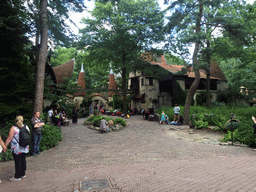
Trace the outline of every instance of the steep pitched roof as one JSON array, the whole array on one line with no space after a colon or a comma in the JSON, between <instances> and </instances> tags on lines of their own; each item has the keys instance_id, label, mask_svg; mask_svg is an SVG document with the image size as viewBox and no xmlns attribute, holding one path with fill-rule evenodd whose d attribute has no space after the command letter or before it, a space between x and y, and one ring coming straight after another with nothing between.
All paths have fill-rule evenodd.
<instances>
[{"instance_id":1,"label":"steep pitched roof","mask_svg":"<svg viewBox=\"0 0 256 192\"><path fill-rule=\"evenodd\" d=\"M178 65L174 65L168 64L167 63L163 54L161 57L157 58L156 61L155 61L150 58L151 57L149 54L145 54L143 55L144 59L147 58L146 60L150 62L151 64L160 66L162 68L172 73L176 73L182 70L183 66L184 68L185 66ZM227 81L227 80L224 74L219 66L215 61L211 61L210 72L210 78L212 79L216 79L220 80ZM195 74L192 69L191 72L187 72L187 74L183 74L191 78L195 78ZM206 77L207 75L205 70L200 70L200 78L202 78L206 79Z\"/></svg>"},{"instance_id":2,"label":"steep pitched roof","mask_svg":"<svg viewBox=\"0 0 256 192\"><path fill-rule=\"evenodd\" d=\"M71 60L63 64L56 67L54 67L52 68L54 72L56 79L56 83L59 84L65 83L64 82L65 80L69 80L72 76L74 69L75 61L73 60Z\"/></svg>"}]
</instances>

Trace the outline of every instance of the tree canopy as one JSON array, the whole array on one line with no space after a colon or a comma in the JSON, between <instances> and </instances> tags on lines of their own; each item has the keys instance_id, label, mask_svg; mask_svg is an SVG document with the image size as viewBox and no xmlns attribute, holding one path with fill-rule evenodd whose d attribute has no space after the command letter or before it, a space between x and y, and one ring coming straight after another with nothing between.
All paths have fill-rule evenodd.
<instances>
[{"instance_id":1,"label":"tree canopy","mask_svg":"<svg viewBox=\"0 0 256 192\"><path fill-rule=\"evenodd\" d=\"M115 73L120 73L122 77L122 93L124 102L126 101L127 78L131 70L142 69L148 69L149 67L148 62L139 58L144 51L149 51L156 52L157 49L153 46L159 43L164 39L162 31L164 15L155 0L121 0L119 1L104 3L96 1L94 10L91 12L93 19L83 18L82 22L88 26L80 31L82 34L81 41L79 42L80 48L86 49L89 52L87 61L94 61L89 64L95 64L97 67L110 69L110 64ZM124 103L124 111L126 112L125 108L126 104Z\"/></svg>"}]
</instances>

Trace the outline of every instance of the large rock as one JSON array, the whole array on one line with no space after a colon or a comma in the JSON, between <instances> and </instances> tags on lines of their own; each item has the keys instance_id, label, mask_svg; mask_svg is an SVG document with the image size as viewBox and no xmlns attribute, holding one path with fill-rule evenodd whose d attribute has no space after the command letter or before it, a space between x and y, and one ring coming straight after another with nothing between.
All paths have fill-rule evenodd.
<instances>
[{"instance_id":1,"label":"large rock","mask_svg":"<svg viewBox=\"0 0 256 192\"><path fill-rule=\"evenodd\" d=\"M109 120L108 122L109 126L113 126L114 124L113 120Z\"/></svg>"}]
</instances>

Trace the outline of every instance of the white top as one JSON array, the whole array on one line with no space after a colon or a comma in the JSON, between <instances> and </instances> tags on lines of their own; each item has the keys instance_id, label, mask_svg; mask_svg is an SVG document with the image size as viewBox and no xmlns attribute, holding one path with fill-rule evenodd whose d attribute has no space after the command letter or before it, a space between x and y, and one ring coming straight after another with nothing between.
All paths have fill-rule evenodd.
<instances>
[{"instance_id":1,"label":"white top","mask_svg":"<svg viewBox=\"0 0 256 192\"><path fill-rule=\"evenodd\" d=\"M178 106L174 108L174 112L175 114L179 114L180 111L180 107Z\"/></svg>"},{"instance_id":2,"label":"white top","mask_svg":"<svg viewBox=\"0 0 256 192\"><path fill-rule=\"evenodd\" d=\"M48 112L48 117L52 117L53 113L52 109L51 111L50 109Z\"/></svg>"}]
</instances>

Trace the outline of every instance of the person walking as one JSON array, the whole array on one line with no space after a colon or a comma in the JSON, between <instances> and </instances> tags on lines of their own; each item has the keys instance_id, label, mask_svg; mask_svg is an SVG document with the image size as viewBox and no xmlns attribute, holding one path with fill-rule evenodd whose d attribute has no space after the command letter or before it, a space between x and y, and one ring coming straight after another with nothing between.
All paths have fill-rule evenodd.
<instances>
[{"instance_id":1,"label":"person walking","mask_svg":"<svg viewBox=\"0 0 256 192\"><path fill-rule=\"evenodd\" d=\"M174 119L173 121L174 123L177 117L177 122L179 119L180 107L176 104L175 103L174 112Z\"/></svg>"},{"instance_id":2,"label":"person walking","mask_svg":"<svg viewBox=\"0 0 256 192\"><path fill-rule=\"evenodd\" d=\"M42 126L45 125L41 118L40 117L40 112L35 112L34 115L31 120L33 137L33 146L31 155L35 156L37 155L41 155L40 150L39 152L39 148L41 140L42 135L41 132Z\"/></svg>"},{"instance_id":3,"label":"person walking","mask_svg":"<svg viewBox=\"0 0 256 192\"><path fill-rule=\"evenodd\" d=\"M74 108L72 112L72 123L76 124L77 122L77 114L78 112L77 107L74 107Z\"/></svg>"},{"instance_id":4,"label":"person walking","mask_svg":"<svg viewBox=\"0 0 256 192\"><path fill-rule=\"evenodd\" d=\"M26 177L25 173L26 169L26 154L28 153L29 149L29 145L28 145L25 147L23 147L19 145L20 137L19 132L20 134L21 129L27 129L30 133L29 127L23 124L23 116L20 115L16 117L16 125L11 127L10 132L9 130L9 135L5 143L6 146L8 146L11 141L11 149L13 157L15 164L15 172L14 177L13 177L8 180L12 181L12 182L21 180L21 178L25 178Z\"/></svg>"}]
</instances>

